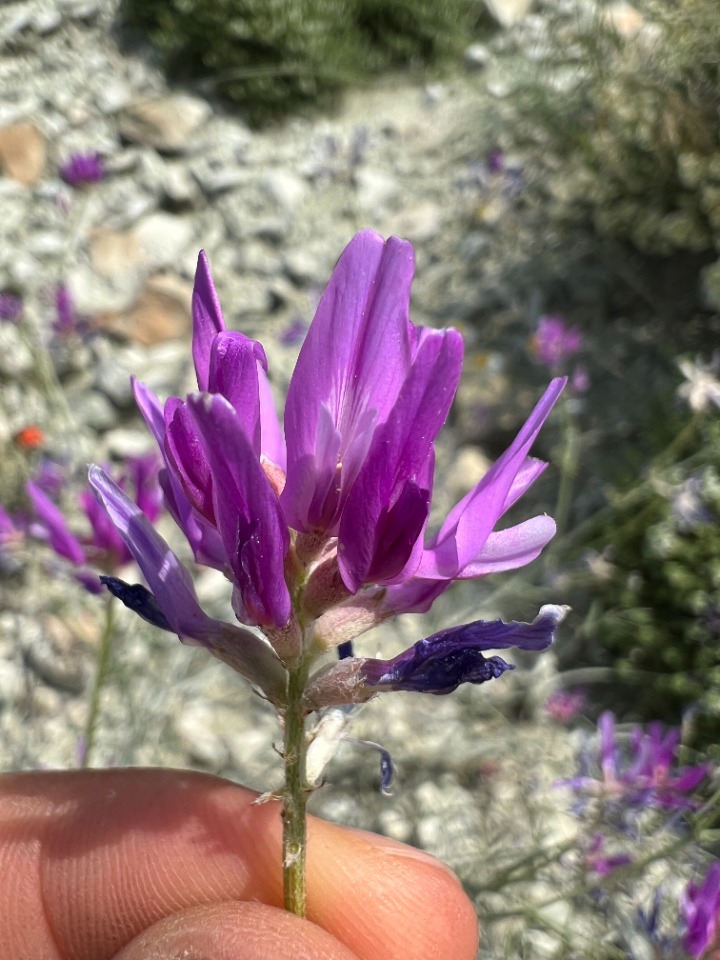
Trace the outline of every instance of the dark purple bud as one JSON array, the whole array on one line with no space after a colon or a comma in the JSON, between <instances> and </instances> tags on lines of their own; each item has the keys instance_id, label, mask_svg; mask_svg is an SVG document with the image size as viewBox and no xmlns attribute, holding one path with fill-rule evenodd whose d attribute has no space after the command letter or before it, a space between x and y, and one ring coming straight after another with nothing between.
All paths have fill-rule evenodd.
<instances>
[{"instance_id":1,"label":"dark purple bud","mask_svg":"<svg viewBox=\"0 0 720 960\"><path fill-rule=\"evenodd\" d=\"M131 585L118 578L110 576L99 576L100 580L117 599L147 622L162 629L172 633L176 632L170 624L161 609L156 598L147 588L140 584Z\"/></svg>"},{"instance_id":2,"label":"dark purple bud","mask_svg":"<svg viewBox=\"0 0 720 960\"><path fill-rule=\"evenodd\" d=\"M347 742L375 750L379 753L380 763L380 784L381 792L385 795L389 795L395 776L395 768L389 751L376 742L367 740L347 737L349 738L345 738Z\"/></svg>"},{"instance_id":3,"label":"dark purple bud","mask_svg":"<svg viewBox=\"0 0 720 960\"><path fill-rule=\"evenodd\" d=\"M483 653L488 650L514 647L534 651L545 650L552 642L556 627L565 614L566 608L548 605L541 609L537 618L530 624L517 622L479 621L442 631L421 641L391 660L365 659L359 671L368 686L390 690L403 690L447 695L464 682L479 684L498 677L512 666L498 656L484 657Z\"/></svg>"}]
</instances>

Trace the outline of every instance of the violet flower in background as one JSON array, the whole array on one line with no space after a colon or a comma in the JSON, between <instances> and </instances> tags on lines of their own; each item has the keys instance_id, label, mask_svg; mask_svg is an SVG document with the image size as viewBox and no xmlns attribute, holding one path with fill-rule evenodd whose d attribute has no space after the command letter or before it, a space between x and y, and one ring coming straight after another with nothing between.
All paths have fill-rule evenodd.
<instances>
[{"instance_id":1,"label":"violet flower in background","mask_svg":"<svg viewBox=\"0 0 720 960\"><path fill-rule=\"evenodd\" d=\"M694 810L700 805L692 795L713 768L708 763L676 769L676 754L680 741L680 729L671 729L664 732L661 723L650 723L645 731L640 725L633 728L626 744L618 742L613 714L607 710L599 719L599 757L602 780L585 775L564 783L583 793L618 800L628 807L652 807L667 810Z\"/></svg>"},{"instance_id":2,"label":"violet flower in background","mask_svg":"<svg viewBox=\"0 0 720 960\"><path fill-rule=\"evenodd\" d=\"M36 478L25 486L35 515L29 530L37 537L48 542L57 555L67 560L75 567L74 576L90 592L98 593L103 591L96 574L91 573L91 568L97 567L110 572L131 562L133 558L124 541L94 496L87 490L80 492L79 504L90 525L90 535L76 535L71 529L63 513L51 497L56 477L48 487L48 471L45 467ZM158 459L153 453L145 457L129 457L118 479L119 486L131 493L135 502L149 520L154 521L159 517L162 507L162 496L158 483Z\"/></svg>"},{"instance_id":3,"label":"violet flower in background","mask_svg":"<svg viewBox=\"0 0 720 960\"><path fill-rule=\"evenodd\" d=\"M630 865L633 861L631 856L625 852L609 853L605 850L606 838L602 834L596 833L591 839L590 845L584 855L584 866L591 872L604 878L619 868Z\"/></svg>"},{"instance_id":4,"label":"violet flower in background","mask_svg":"<svg viewBox=\"0 0 720 960\"><path fill-rule=\"evenodd\" d=\"M707 956L710 949L718 946L718 923L720 919L720 862L714 862L710 867L704 879L700 884L690 883L681 900L681 914L685 927L683 947L692 958L701 958Z\"/></svg>"},{"instance_id":5,"label":"violet flower in background","mask_svg":"<svg viewBox=\"0 0 720 960\"><path fill-rule=\"evenodd\" d=\"M300 345L304 339L308 329L308 325L302 317L296 315L282 332L279 339L282 345L290 347Z\"/></svg>"},{"instance_id":6,"label":"violet flower in background","mask_svg":"<svg viewBox=\"0 0 720 960\"><path fill-rule=\"evenodd\" d=\"M582 347L582 336L580 331L573 327L568 327L564 319L558 315L544 315L539 318L537 330L532 340L532 347L533 351L540 361L552 369L556 370L563 367L566 360L575 355Z\"/></svg>"},{"instance_id":7,"label":"violet flower in background","mask_svg":"<svg viewBox=\"0 0 720 960\"><path fill-rule=\"evenodd\" d=\"M83 322L76 312L73 299L69 288L66 284L62 283L56 287L54 294L55 318L52 325L53 332L62 336L79 333Z\"/></svg>"},{"instance_id":8,"label":"violet flower in background","mask_svg":"<svg viewBox=\"0 0 720 960\"><path fill-rule=\"evenodd\" d=\"M353 239L340 258L305 339L289 387L282 431L273 405L264 350L259 343L226 328L204 253L199 256L193 299L193 355L199 392L161 403L144 384L134 383L136 400L164 458L161 481L168 509L185 535L197 562L221 570L230 582L236 619L264 633L268 682L262 680L253 633L205 617L198 605L188 573L135 504L97 467L91 468L90 483L144 574L151 590L114 580L107 587L136 612L229 660L231 644L235 667L277 703L278 673L304 659L309 664L399 612L424 612L452 583L522 566L537 557L556 531L552 519L542 514L500 531L494 527L547 466L528 454L566 381L554 379L510 447L432 534L428 529L434 476L434 441L449 412L460 378L463 344L457 331L414 327L408 316L414 257L410 243L364 231ZM483 659L483 651L513 646L540 651L549 644L564 610L547 606L533 624L479 621L430 637L389 662L350 656L309 676L306 704L313 709L363 701L381 689L412 689L444 694L464 682L481 683L509 667L499 658Z\"/></svg>"},{"instance_id":9,"label":"violet flower in background","mask_svg":"<svg viewBox=\"0 0 720 960\"><path fill-rule=\"evenodd\" d=\"M581 690L557 690L550 695L544 705L544 711L546 715L560 723L567 724L576 718L586 706L587 698L585 692Z\"/></svg>"},{"instance_id":10,"label":"violet flower in background","mask_svg":"<svg viewBox=\"0 0 720 960\"><path fill-rule=\"evenodd\" d=\"M74 153L59 168L60 177L69 185L76 188L85 186L102 181L105 176L105 169L102 156L97 152L90 152L86 153Z\"/></svg>"},{"instance_id":11,"label":"violet flower in background","mask_svg":"<svg viewBox=\"0 0 720 960\"><path fill-rule=\"evenodd\" d=\"M15 323L19 321L23 313L23 303L21 298L7 291L0 291L0 321Z\"/></svg>"}]
</instances>

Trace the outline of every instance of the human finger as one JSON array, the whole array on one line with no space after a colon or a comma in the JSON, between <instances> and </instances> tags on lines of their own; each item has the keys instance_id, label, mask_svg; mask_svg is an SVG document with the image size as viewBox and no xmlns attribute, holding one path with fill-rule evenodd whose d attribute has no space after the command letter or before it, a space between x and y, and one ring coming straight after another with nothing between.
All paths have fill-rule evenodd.
<instances>
[{"instance_id":1,"label":"human finger","mask_svg":"<svg viewBox=\"0 0 720 960\"><path fill-rule=\"evenodd\" d=\"M281 825L278 803L256 803L257 795L224 780L192 772L135 769L10 775L0 779L0 915L10 917L7 958L36 957L106 960L159 920L201 904L253 901L280 908L282 904ZM457 960L474 959L478 934L474 911L450 870L416 850L370 834L343 829L310 817L308 827L308 918L364 960L446 958L449 948Z\"/></svg>"}]
</instances>

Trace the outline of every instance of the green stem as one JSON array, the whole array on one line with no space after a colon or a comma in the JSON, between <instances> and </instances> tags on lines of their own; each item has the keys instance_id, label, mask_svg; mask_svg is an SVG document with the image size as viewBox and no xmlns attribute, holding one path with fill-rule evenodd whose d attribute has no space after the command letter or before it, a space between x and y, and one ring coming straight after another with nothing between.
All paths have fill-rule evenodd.
<instances>
[{"instance_id":1,"label":"green stem","mask_svg":"<svg viewBox=\"0 0 720 960\"><path fill-rule=\"evenodd\" d=\"M91 756L95 743L95 737L99 715L100 696L107 677L114 631L114 602L105 602L105 622L97 660L97 666L84 734L85 748L81 764L82 769L90 766Z\"/></svg>"},{"instance_id":2,"label":"green stem","mask_svg":"<svg viewBox=\"0 0 720 960\"><path fill-rule=\"evenodd\" d=\"M564 533L569 519L574 483L578 462L578 442L579 438L567 398L564 398L562 404L562 412L564 431L564 447L561 458L561 465L560 482L555 514L556 527L558 536Z\"/></svg>"},{"instance_id":3,"label":"green stem","mask_svg":"<svg viewBox=\"0 0 720 960\"><path fill-rule=\"evenodd\" d=\"M289 670L288 700L285 712L284 759L285 773L285 785L283 793L283 877L285 909L301 918L306 916L306 842L307 838L306 815L307 794L306 771L306 749L305 714L302 701L308 674L308 668L303 657L295 668Z\"/></svg>"}]
</instances>

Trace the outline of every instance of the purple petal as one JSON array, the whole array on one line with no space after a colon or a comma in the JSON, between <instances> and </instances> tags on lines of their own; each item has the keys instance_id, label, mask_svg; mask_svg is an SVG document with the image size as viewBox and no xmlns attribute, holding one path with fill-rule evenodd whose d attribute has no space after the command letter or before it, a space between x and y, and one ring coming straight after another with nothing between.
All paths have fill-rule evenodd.
<instances>
[{"instance_id":1,"label":"purple petal","mask_svg":"<svg viewBox=\"0 0 720 960\"><path fill-rule=\"evenodd\" d=\"M289 533L276 495L270 485L236 412L224 398L218 395L195 395L187 401L201 439L213 479L214 510L219 531L248 616L258 623L280 627L287 623L291 612L290 596L284 577L284 561L289 545ZM230 449L233 458L227 458Z\"/></svg>"},{"instance_id":2,"label":"purple petal","mask_svg":"<svg viewBox=\"0 0 720 960\"><path fill-rule=\"evenodd\" d=\"M495 463L477 486L464 497L449 514L429 549L425 551L416 575L425 578L453 579L466 567L477 560L484 545L501 515L505 512L506 504L512 502L519 475L521 488L532 474L535 468L527 464L528 452L544 422L565 386L565 377L553 380L513 443Z\"/></svg>"},{"instance_id":3,"label":"purple petal","mask_svg":"<svg viewBox=\"0 0 720 960\"><path fill-rule=\"evenodd\" d=\"M267 360L263 349L260 344L235 331L218 334L212 344L207 392L220 394L225 397L238 414L257 457L260 455L261 437L260 407L258 377L258 366L267 369Z\"/></svg>"},{"instance_id":4,"label":"purple petal","mask_svg":"<svg viewBox=\"0 0 720 960\"><path fill-rule=\"evenodd\" d=\"M386 241L369 230L355 235L338 262L301 350L288 392L285 414L285 433L288 445L288 478L282 500L289 524L299 530L319 529L335 532L343 500L364 459L374 427L387 419L409 367L415 339L408 318L410 287L414 270L414 257L411 245L394 237Z\"/></svg>"},{"instance_id":5,"label":"purple petal","mask_svg":"<svg viewBox=\"0 0 720 960\"><path fill-rule=\"evenodd\" d=\"M209 619L199 606L190 575L164 540L154 529L142 512L98 466L91 466L89 473L90 484L140 567L151 589L173 629L179 636L197 639L203 635Z\"/></svg>"},{"instance_id":6,"label":"purple petal","mask_svg":"<svg viewBox=\"0 0 720 960\"><path fill-rule=\"evenodd\" d=\"M188 499L197 512L212 525L216 525L213 500L213 485L210 467L200 439L195 421L188 405L177 398L170 398L165 405L166 428L165 447L169 468L178 479Z\"/></svg>"},{"instance_id":7,"label":"purple petal","mask_svg":"<svg viewBox=\"0 0 720 960\"><path fill-rule=\"evenodd\" d=\"M703 957L708 949L716 943L718 916L720 909L720 862L712 863L702 884L689 883L681 901L681 911L687 929L682 942L685 949L693 958Z\"/></svg>"},{"instance_id":8,"label":"purple petal","mask_svg":"<svg viewBox=\"0 0 720 960\"><path fill-rule=\"evenodd\" d=\"M476 560L462 568L457 579L471 579L523 566L536 559L540 553L555 534L556 526L552 518L544 515L532 518L506 530L490 533Z\"/></svg>"},{"instance_id":9,"label":"purple petal","mask_svg":"<svg viewBox=\"0 0 720 960\"><path fill-rule=\"evenodd\" d=\"M262 368L258 368L258 385L260 409L261 431L261 454L285 472L286 470L287 458L284 434L278 418L271 386L265 372Z\"/></svg>"},{"instance_id":10,"label":"purple petal","mask_svg":"<svg viewBox=\"0 0 720 960\"><path fill-rule=\"evenodd\" d=\"M356 592L364 582L389 582L403 571L406 578L414 572L405 569L427 519L432 485L433 443L449 412L459 380L462 363L462 340L455 330L426 332L394 406L392 416L375 431L367 457L347 498L340 525L338 558L343 579L350 590Z\"/></svg>"},{"instance_id":11,"label":"purple petal","mask_svg":"<svg viewBox=\"0 0 720 960\"><path fill-rule=\"evenodd\" d=\"M208 648L214 655L228 663L252 683L258 686L276 703L282 699L286 681L285 672L280 662L268 644L250 632L208 617L199 605L190 574L142 512L98 466L91 466L89 476L91 485L113 521L144 574L158 607L172 629L184 642L193 641Z\"/></svg>"},{"instance_id":12,"label":"purple petal","mask_svg":"<svg viewBox=\"0 0 720 960\"><path fill-rule=\"evenodd\" d=\"M76 564L84 564L86 560L86 554L78 538L72 534L62 513L59 509L35 483L29 481L25 487L32 502L34 510L53 549L57 554Z\"/></svg>"},{"instance_id":13,"label":"purple petal","mask_svg":"<svg viewBox=\"0 0 720 960\"><path fill-rule=\"evenodd\" d=\"M199 252L192 299L193 327L192 351L199 389L205 392L208 388L212 344L216 336L226 329L221 309L212 278L208 261L204 251Z\"/></svg>"},{"instance_id":14,"label":"purple petal","mask_svg":"<svg viewBox=\"0 0 720 960\"><path fill-rule=\"evenodd\" d=\"M92 528L92 547L104 554L103 563L104 568L124 565L131 560L131 555L107 514L90 491L85 490L80 493L80 502Z\"/></svg>"},{"instance_id":15,"label":"purple petal","mask_svg":"<svg viewBox=\"0 0 720 960\"><path fill-rule=\"evenodd\" d=\"M515 647L535 651L544 650L552 643L557 626L564 617L567 608L548 605L541 608L537 618L530 624L517 622L481 621L445 630L419 642L390 661L370 659L363 661L360 670L365 681L369 686L392 690L405 690L438 694L450 693L464 682L481 683L498 676L512 667L499 657L484 658L483 651Z\"/></svg>"},{"instance_id":16,"label":"purple petal","mask_svg":"<svg viewBox=\"0 0 720 960\"><path fill-rule=\"evenodd\" d=\"M174 465L170 460L165 447L165 420L161 403L149 388L133 378L132 383L136 402L149 428L155 437L167 468L159 474L159 482L163 492L166 507L175 521L187 538L197 562L222 570L227 566L228 561L219 535L213 525L193 509Z\"/></svg>"}]
</instances>

